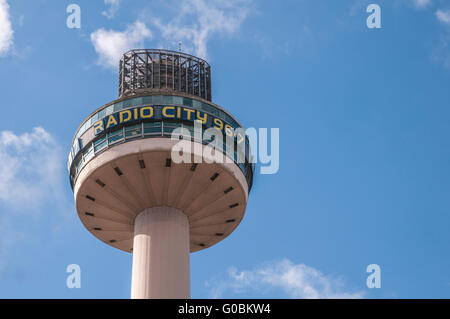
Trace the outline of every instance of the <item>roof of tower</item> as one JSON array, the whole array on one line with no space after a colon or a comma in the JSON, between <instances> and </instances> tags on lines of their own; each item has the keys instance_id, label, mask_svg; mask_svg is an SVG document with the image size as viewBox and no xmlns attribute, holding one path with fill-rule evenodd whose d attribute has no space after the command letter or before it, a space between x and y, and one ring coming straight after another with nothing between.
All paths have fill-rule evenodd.
<instances>
[{"instance_id":1,"label":"roof of tower","mask_svg":"<svg viewBox=\"0 0 450 319\"><path fill-rule=\"evenodd\" d=\"M165 92L179 92L191 94L198 96L209 101L212 101L211 84L211 67L206 61L197 57L184 53L170 50L152 49L137 49L126 52L122 57L120 61L119 72L119 97L133 95L142 93Z\"/></svg>"}]
</instances>

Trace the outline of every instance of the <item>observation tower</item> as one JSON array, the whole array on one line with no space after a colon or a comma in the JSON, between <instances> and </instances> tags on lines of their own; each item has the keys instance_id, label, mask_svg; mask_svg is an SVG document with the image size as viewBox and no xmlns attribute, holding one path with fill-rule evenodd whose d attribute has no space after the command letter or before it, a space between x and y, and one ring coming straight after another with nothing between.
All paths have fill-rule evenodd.
<instances>
[{"instance_id":1,"label":"observation tower","mask_svg":"<svg viewBox=\"0 0 450 319\"><path fill-rule=\"evenodd\" d=\"M119 98L97 109L81 124L75 135L69 157L68 168L78 216L88 231L106 244L133 254L131 298L190 298L190 253L210 247L229 236L243 219L254 173L248 138L240 124L229 112L212 102L211 69L207 61L176 51L143 49L126 52L120 61L119 78ZM183 161L173 156L182 155Z\"/></svg>"}]
</instances>

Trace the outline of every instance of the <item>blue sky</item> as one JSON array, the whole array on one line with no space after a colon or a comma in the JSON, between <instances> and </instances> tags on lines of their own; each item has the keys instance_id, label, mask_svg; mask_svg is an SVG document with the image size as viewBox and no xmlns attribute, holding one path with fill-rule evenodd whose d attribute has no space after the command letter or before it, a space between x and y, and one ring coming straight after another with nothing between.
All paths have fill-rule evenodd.
<instances>
[{"instance_id":1,"label":"blue sky","mask_svg":"<svg viewBox=\"0 0 450 319\"><path fill-rule=\"evenodd\" d=\"M75 0L0 0L0 163L0 298L129 298L131 278L131 255L105 245L84 229L76 214L66 169L66 160L73 136L78 126L92 111L117 97L117 59L123 51L134 48L176 48L181 40L185 51L209 59L213 74L213 101L227 109L246 127L280 128L280 169L276 175L256 175L244 220L232 235L215 246L191 255L191 293L193 298L229 297L246 298L362 297L367 298L450 298L450 195L450 108L450 2L443 0L326 0L268 1L246 0L218 1L186 0L182 1L142 0L101 1ZM366 266L377 263L381 268L381 289L367 289ZM366 25L368 3L377 3L381 9L381 29L369 29ZM81 289L68 289L66 267L70 264L79 264L82 274ZM66 7L73 2L81 7L81 29L68 29Z\"/></svg>"}]
</instances>

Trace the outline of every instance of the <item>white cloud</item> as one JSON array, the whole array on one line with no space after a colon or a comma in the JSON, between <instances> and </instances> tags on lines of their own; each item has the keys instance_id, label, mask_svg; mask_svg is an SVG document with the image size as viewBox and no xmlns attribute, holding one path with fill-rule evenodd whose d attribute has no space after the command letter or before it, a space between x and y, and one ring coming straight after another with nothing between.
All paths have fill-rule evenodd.
<instances>
[{"instance_id":1,"label":"white cloud","mask_svg":"<svg viewBox=\"0 0 450 319\"><path fill-rule=\"evenodd\" d=\"M250 271L245 270L239 271L235 268L230 269L226 280L217 282L207 281L207 286L210 290L212 297L216 298L220 298L228 291L235 293L242 293L251 291L259 293L276 289L281 289L290 298L320 299L333 298L362 298L364 294L361 292L342 292L343 284L341 279L325 275L319 271L313 268L303 264L295 264L286 258L280 261L268 263L260 267Z\"/></svg>"},{"instance_id":2,"label":"white cloud","mask_svg":"<svg viewBox=\"0 0 450 319\"><path fill-rule=\"evenodd\" d=\"M182 1L174 1L172 8L176 8L176 13L166 22L157 17L147 15L144 19L150 19L159 33L161 42L159 46L163 48L173 47L181 41L184 52L191 53L203 58L207 58L207 43L214 36L229 36L237 33L250 12L253 0L184 0ZM153 38L153 34L140 19L124 31L106 30L102 28L91 33L91 40L99 57L98 64L116 69L122 54L131 49L142 48L145 40ZM118 8L119 0L104 1L113 7ZM103 13L108 16L107 12Z\"/></svg>"},{"instance_id":3,"label":"white cloud","mask_svg":"<svg viewBox=\"0 0 450 319\"><path fill-rule=\"evenodd\" d=\"M23 229L27 222L35 222L42 216L41 212L45 209L47 213L61 212L60 214L52 215L50 221L58 223L68 217L68 212L73 213L73 203L68 203L64 189L69 188L65 174L64 165L64 157L60 146L48 132L41 127L34 127L31 132L17 134L11 131L0 131L0 255L0 274L11 261L9 255L11 249L21 241L28 240L29 234ZM54 229L55 224L46 224L45 229Z\"/></svg>"},{"instance_id":4,"label":"white cloud","mask_svg":"<svg viewBox=\"0 0 450 319\"><path fill-rule=\"evenodd\" d=\"M118 10L120 6L120 0L104 0L106 6L107 5L110 7L107 9L101 13L109 19L111 19L114 17Z\"/></svg>"},{"instance_id":5,"label":"white cloud","mask_svg":"<svg viewBox=\"0 0 450 319\"><path fill-rule=\"evenodd\" d=\"M450 25L450 10L445 11L438 9L436 12L436 16L439 21L443 23L448 24Z\"/></svg>"},{"instance_id":6,"label":"white cloud","mask_svg":"<svg viewBox=\"0 0 450 319\"><path fill-rule=\"evenodd\" d=\"M97 30L90 35L91 41L95 49L99 56L98 63L103 66L117 69L119 61L123 53L129 50L143 47L144 39L152 39L152 34L145 24L137 20L133 25L128 26L125 31L106 30L102 28Z\"/></svg>"},{"instance_id":7,"label":"white cloud","mask_svg":"<svg viewBox=\"0 0 450 319\"><path fill-rule=\"evenodd\" d=\"M26 235L22 229L13 224L10 217L4 215L0 215L0 229L1 233L0 240L0 276L8 264L10 252L14 245L20 241L26 238Z\"/></svg>"},{"instance_id":8,"label":"white cloud","mask_svg":"<svg viewBox=\"0 0 450 319\"><path fill-rule=\"evenodd\" d=\"M443 32L440 36L439 42L438 44L434 50L432 56L433 60L443 64L446 68L450 69L450 33L446 32L448 33Z\"/></svg>"},{"instance_id":9,"label":"white cloud","mask_svg":"<svg viewBox=\"0 0 450 319\"><path fill-rule=\"evenodd\" d=\"M431 5L431 0L413 0L415 7L419 8L423 8L429 5L430 3Z\"/></svg>"},{"instance_id":10,"label":"white cloud","mask_svg":"<svg viewBox=\"0 0 450 319\"><path fill-rule=\"evenodd\" d=\"M0 56L2 56L9 52L12 47L13 43L13 30L11 24L9 13L9 6L6 0L0 0Z\"/></svg>"},{"instance_id":11,"label":"white cloud","mask_svg":"<svg viewBox=\"0 0 450 319\"><path fill-rule=\"evenodd\" d=\"M52 137L47 131L40 127L36 127L29 133L18 135L10 131L0 131L0 167L0 203L12 208L18 209L31 207L35 208L46 201L54 202L56 194L61 193L62 186L62 171L63 163L60 149Z\"/></svg>"},{"instance_id":12,"label":"white cloud","mask_svg":"<svg viewBox=\"0 0 450 319\"><path fill-rule=\"evenodd\" d=\"M181 41L183 45L183 51L192 53L202 58L207 58L207 46L208 42L213 36L220 35L233 35L239 30L243 22L248 16L251 10L252 3L251 0L186 0L176 7L178 13L166 23L157 18L154 19L155 26L160 30L162 37L167 44L172 45Z\"/></svg>"},{"instance_id":13,"label":"white cloud","mask_svg":"<svg viewBox=\"0 0 450 319\"><path fill-rule=\"evenodd\" d=\"M432 58L436 61L443 64L447 69L450 69L450 14L450 10L444 10L438 9L435 13L436 19L444 25L441 33L439 37L439 42L433 51Z\"/></svg>"}]
</instances>

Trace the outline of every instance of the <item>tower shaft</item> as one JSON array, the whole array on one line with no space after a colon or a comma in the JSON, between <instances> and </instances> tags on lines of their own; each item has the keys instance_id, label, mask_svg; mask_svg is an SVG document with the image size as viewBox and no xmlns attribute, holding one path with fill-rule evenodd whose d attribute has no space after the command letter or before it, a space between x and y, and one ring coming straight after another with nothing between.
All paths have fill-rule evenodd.
<instances>
[{"instance_id":1,"label":"tower shaft","mask_svg":"<svg viewBox=\"0 0 450 319\"><path fill-rule=\"evenodd\" d=\"M167 207L153 207L143 211L135 218L134 229L133 258L131 299L158 299L162 298L183 299L190 298L190 268L189 255L190 251L189 242L189 222L187 216L178 209Z\"/></svg>"}]
</instances>

